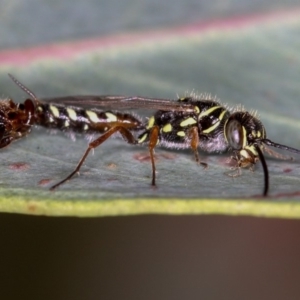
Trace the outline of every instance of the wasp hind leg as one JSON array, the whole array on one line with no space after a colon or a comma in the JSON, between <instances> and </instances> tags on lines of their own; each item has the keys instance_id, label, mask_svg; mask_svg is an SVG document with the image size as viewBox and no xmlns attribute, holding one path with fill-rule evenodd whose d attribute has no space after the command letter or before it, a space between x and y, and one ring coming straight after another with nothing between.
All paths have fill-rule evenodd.
<instances>
[{"instance_id":1,"label":"wasp hind leg","mask_svg":"<svg viewBox=\"0 0 300 300\"><path fill-rule=\"evenodd\" d=\"M112 127L98 138L89 143L88 147L78 163L75 169L64 179L52 186L50 189L52 191L54 190L61 185L72 178L76 173L78 173L81 167L88 155L91 150L93 150L99 146L115 133L118 132L122 135L125 140L130 144L136 144L136 141L132 133L123 125L118 124Z\"/></svg>"}]
</instances>

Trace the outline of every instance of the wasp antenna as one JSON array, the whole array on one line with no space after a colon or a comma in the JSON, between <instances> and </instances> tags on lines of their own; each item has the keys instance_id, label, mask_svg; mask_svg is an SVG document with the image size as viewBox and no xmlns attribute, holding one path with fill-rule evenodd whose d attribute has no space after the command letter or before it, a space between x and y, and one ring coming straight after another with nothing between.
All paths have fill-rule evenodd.
<instances>
[{"instance_id":1,"label":"wasp antenna","mask_svg":"<svg viewBox=\"0 0 300 300\"><path fill-rule=\"evenodd\" d=\"M269 146L270 146L280 149L287 150L287 151L300 154L300 150L295 148L290 147L280 144L270 141L272 140L267 139L263 139L262 142L263 143Z\"/></svg>"},{"instance_id":2,"label":"wasp antenna","mask_svg":"<svg viewBox=\"0 0 300 300\"><path fill-rule=\"evenodd\" d=\"M13 75L9 74L8 75L14 82L16 84L25 92L37 103L39 102L35 94L28 88L15 78Z\"/></svg>"},{"instance_id":3,"label":"wasp antenna","mask_svg":"<svg viewBox=\"0 0 300 300\"><path fill-rule=\"evenodd\" d=\"M263 154L262 151L258 145L255 145L255 148L258 154L263 167L264 175L264 187L263 196L267 196L269 188L269 174L267 165Z\"/></svg>"}]
</instances>

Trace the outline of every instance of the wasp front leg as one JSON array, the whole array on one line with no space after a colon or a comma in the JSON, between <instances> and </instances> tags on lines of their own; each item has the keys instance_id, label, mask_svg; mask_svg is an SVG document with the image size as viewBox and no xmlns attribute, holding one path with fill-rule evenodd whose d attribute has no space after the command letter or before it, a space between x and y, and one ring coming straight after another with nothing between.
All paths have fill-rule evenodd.
<instances>
[{"instance_id":1,"label":"wasp front leg","mask_svg":"<svg viewBox=\"0 0 300 300\"><path fill-rule=\"evenodd\" d=\"M235 161L235 166L231 167L231 171L233 171L234 172L230 172L224 173L228 176L233 177L237 177L241 175L242 173L241 169L244 168L249 168L249 170L253 172L254 171L254 167L258 159L253 156L249 155L245 155L243 156L241 155L242 151L240 152L236 152L235 155L230 157L231 162L232 161Z\"/></svg>"}]
</instances>

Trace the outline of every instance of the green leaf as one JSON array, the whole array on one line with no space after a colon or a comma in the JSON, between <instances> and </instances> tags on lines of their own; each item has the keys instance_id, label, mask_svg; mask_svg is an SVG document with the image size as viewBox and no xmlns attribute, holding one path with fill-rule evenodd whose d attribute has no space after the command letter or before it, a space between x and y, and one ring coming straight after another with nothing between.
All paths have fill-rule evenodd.
<instances>
[{"instance_id":1,"label":"green leaf","mask_svg":"<svg viewBox=\"0 0 300 300\"><path fill-rule=\"evenodd\" d=\"M240 21L236 27L234 20L210 26L197 25L175 30L116 36L87 42L86 47L80 42L36 48L18 51L7 51L0 54L0 86L2 95L21 103L25 98L24 93L7 78L7 73L11 73L40 97L81 94L122 94L172 98L192 92L200 93L207 92L217 96L229 106L243 105L246 110L257 110L271 140L300 149L299 121L300 69L299 49L300 41L300 14L295 13L288 18L274 19L270 18ZM75 142L61 134L37 128L27 137L1 150L0 211L52 215L95 216L149 213L192 214L204 213L295 218L300 216L299 192L300 172L299 156L295 161L282 161L271 158L267 160L270 174L270 197L265 199L254 197L261 194L263 189L263 172L259 162L253 172L243 169L242 176L232 178L223 174L231 170L227 161L231 154L209 155L201 152L201 157L210 167L206 170L196 164L190 151L157 149L157 188L151 187L151 168L147 148L127 145L123 140L111 139L95 150L95 154L88 157L80 174L54 192L48 191L48 187L67 176L74 168L87 147L87 141L79 136ZM26 57L31 53L36 53L34 59ZM150 111L143 115L150 116Z\"/></svg>"}]
</instances>

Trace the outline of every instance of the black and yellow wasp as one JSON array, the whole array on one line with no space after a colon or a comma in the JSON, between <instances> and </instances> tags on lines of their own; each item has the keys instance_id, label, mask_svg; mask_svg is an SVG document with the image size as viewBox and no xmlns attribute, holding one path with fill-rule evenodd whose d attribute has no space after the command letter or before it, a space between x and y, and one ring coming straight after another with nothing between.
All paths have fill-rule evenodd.
<instances>
[{"instance_id":1,"label":"black and yellow wasp","mask_svg":"<svg viewBox=\"0 0 300 300\"><path fill-rule=\"evenodd\" d=\"M279 158L286 158L268 147L273 147L300 154L300 150L276 143L268 139L263 124L255 115L244 110L230 110L214 99L206 95L202 97L188 96L175 100L140 97L112 96L72 96L51 98L42 100L38 99L35 94L10 75L13 81L31 97L22 103L15 103L12 99L0 101L0 148L7 146L12 142L29 134L33 125L56 129L66 132L75 132L87 134L97 134L98 136L90 142L88 146L76 167L67 177L54 185L49 189L53 190L73 177L79 170L91 150L99 146L114 134L118 133L130 144L146 145L149 149L152 166L152 185L156 185L156 169L154 157L154 150L157 145L173 149L182 149L191 148L194 153L196 162L206 166L206 164L200 161L198 150L210 153L230 151L236 163L236 175L240 174L240 168L253 167L260 160L262 164L264 173L264 186L263 195L267 196L269 188L269 173L263 152ZM146 121L134 114L119 112L124 109L149 109L158 111Z\"/></svg>"}]
</instances>

